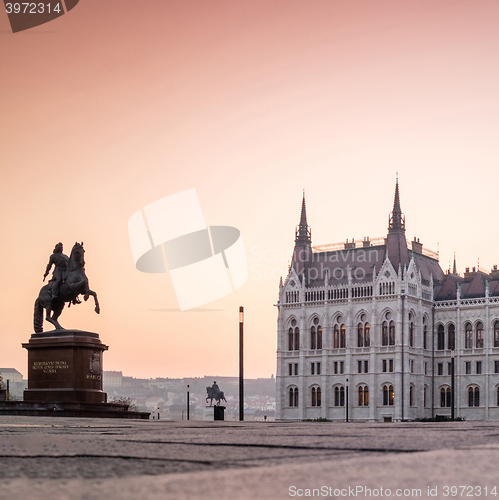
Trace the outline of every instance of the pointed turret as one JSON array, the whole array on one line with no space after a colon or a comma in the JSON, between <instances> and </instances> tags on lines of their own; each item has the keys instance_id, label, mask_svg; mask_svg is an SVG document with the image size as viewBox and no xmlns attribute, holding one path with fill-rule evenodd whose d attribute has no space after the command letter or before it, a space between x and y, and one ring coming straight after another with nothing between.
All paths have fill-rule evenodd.
<instances>
[{"instance_id":1,"label":"pointed turret","mask_svg":"<svg viewBox=\"0 0 499 500\"><path fill-rule=\"evenodd\" d=\"M388 228L390 234L397 231L401 231L405 232L405 218L401 211L400 200L398 178L396 180L396 184L394 200L393 210L389 217L389 226Z\"/></svg>"},{"instance_id":2,"label":"pointed turret","mask_svg":"<svg viewBox=\"0 0 499 500\"><path fill-rule=\"evenodd\" d=\"M457 271L456 258L455 252L454 253L453 271L453 274L456 275L457 275Z\"/></svg>"},{"instance_id":3,"label":"pointed turret","mask_svg":"<svg viewBox=\"0 0 499 500\"><path fill-rule=\"evenodd\" d=\"M300 222L295 231L295 245L292 262L292 266L298 275L305 275L308 264L312 257L311 238L311 231L308 225L307 220L306 211L305 192L303 192L302 206L301 211ZM305 280L305 283L308 283L308 276L304 276Z\"/></svg>"},{"instance_id":4,"label":"pointed turret","mask_svg":"<svg viewBox=\"0 0 499 500\"><path fill-rule=\"evenodd\" d=\"M306 208L305 193L303 190L303 195L301 213L300 222L296 229L295 236L295 243L311 243L311 232L308 226L307 221Z\"/></svg>"},{"instance_id":5,"label":"pointed turret","mask_svg":"<svg viewBox=\"0 0 499 500\"><path fill-rule=\"evenodd\" d=\"M405 218L401 211L398 178L397 176L395 191L393 210L389 217L388 235L386 239L387 254L394 268L396 269L401 265L403 266L409 264L409 253L407 247L407 243L405 235Z\"/></svg>"}]
</instances>

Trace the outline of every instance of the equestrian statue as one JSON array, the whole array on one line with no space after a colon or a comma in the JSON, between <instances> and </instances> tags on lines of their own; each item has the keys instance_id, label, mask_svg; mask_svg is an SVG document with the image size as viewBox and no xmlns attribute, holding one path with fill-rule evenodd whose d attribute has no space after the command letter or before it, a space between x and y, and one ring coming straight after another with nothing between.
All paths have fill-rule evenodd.
<instances>
[{"instance_id":1,"label":"equestrian statue","mask_svg":"<svg viewBox=\"0 0 499 500\"><path fill-rule=\"evenodd\" d=\"M54 325L56 329L65 330L57 321L67 301L69 306L80 304L79 295L83 295L84 300L87 301L90 295L94 297L96 314L101 312L96 293L90 290L84 267L85 266L83 243L75 243L69 257L63 253L63 243L58 243L55 247L53 253L50 257L43 279L44 282L52 267L54 268L51 280L41 288L39 295L35 302L34 311L34 327L35 333L43 333L43 310L47 311L45 319Z\"/></svg>"},{"instance_id":2,"label":"equestrian statue","mask_svg":"<svg viewBox=\"0 0 499 500\"><path fill-rule=\"evenodd\" d=\"M207 392L206 403L208 402L208 399L210 399L210 406L212 406L212 402L214 398L217 402L216 404L218 407L221 403L221 400L226 401L224 394L224 392L219 389L219 387L215 381L212 387L206 387Z\"/></svg>"}]
</instances>

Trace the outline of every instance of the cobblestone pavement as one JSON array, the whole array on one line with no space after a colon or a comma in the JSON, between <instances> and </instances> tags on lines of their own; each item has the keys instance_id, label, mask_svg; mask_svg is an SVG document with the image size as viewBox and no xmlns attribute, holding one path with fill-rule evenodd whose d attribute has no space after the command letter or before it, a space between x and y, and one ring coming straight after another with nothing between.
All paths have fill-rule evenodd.
<instances>
[{"instance_id":1,"label":"cobblestone pavement","mask_svg":"<svg viewBox=\"0 0 499 500\"><path fill-rule=\"evenodd\" d=\"M446 487L456 486L458 490L448 490L449 498L499 497L499 422L355 424L303 422L299 423L127 421L106 419L0 417L0 499L68 500L161 499L197 500L224 499L280 499L307 496L338 498L446 498Z\"/></svg>"}]
</instances>

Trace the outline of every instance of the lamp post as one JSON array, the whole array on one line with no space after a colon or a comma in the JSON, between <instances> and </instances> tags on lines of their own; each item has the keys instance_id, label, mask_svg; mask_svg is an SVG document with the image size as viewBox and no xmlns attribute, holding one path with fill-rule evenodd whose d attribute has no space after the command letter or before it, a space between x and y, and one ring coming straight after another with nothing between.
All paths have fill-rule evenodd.
<instances>
[{"instance_id":1,"label":"lamp post","mask_svg":"<svg viewBox=\"0 0 499 500\"><path fill-rule=\"evenodd\" d=\"M240 306L239 311L239 420L242 421L244 420L244 381L243 348L244 346L243 342L244 322L244 310L243 306Z\"/></svg>"},{"instance_id":2,"label":"lamp post","mask_svg":"<svg viewBox=\"0 0 499 500\"><path fill-rule=\"evenodd\" d=\"M346 378L346 396L345 400L346 408L346 421L348 424L349 420L349 393L348 378Z\"/></svg>"},{"instance_id":3,"label":"lamp post","mask_svg":"<svg viewBox=\"0 0 499 500\"><path fill-rule=\"evenodd\" d=\"M451 420L454 421L455 417L454 411L455 403L455 352L453 348L451 351Z\"/></svg>"},{"instance_id":4,"label":"lamp post","mask_svg":"<svg viewBox=\"0 0 499 500\"><path fill-rule=\"evenodd\" d=\"M190 418L190 405L189 401L190 397L189 388L191 386L187 385L187 420L191 419Z\"/></svg>"}]
</instances>

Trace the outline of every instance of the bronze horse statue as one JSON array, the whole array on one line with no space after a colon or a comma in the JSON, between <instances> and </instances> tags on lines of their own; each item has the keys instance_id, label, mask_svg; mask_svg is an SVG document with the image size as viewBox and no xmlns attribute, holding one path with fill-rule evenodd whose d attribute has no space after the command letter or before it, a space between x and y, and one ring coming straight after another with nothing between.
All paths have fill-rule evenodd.
<instances>
[{"instance_id":1,"label":"bronze horse statue","mask_svg":"<svg viewBox=\"0 0 499 500\"><path fill-rule=\"evenodd\" d=\"M64 272L63 279L56 297L52 297L52 280L46 285L41 288L39 295L35 302L34 309L34 327L35 333L39 333L43 332L43 311L45 308L46 314L46 320L53 324L56 329L65 330L57 321L67 301L69 305L82 303L78 297L80 294L84 296L84 300L87 301L90 295L94 297L95 305L95 312L100 314L100 308L96 293L89 288L88 278L86 276L84 266L85 265L83 243L75 243L70 254L68 266Z\"/></svg>"},{"instance_id":2,"label":"bronze horse statue","mask_svg":"<svg viewBox=\"0 0 499 500\"><path fill-rule=\"evenodd\" d=\"M208 402L208 399L210 399L210 406L212 406L212 402L214 398L217 402L217 406L221 405L221 400L222 400L226 402L223 391L217 391L211 387L206 387L207 392L206 403Z\"/></svg>"}]
</instances>

